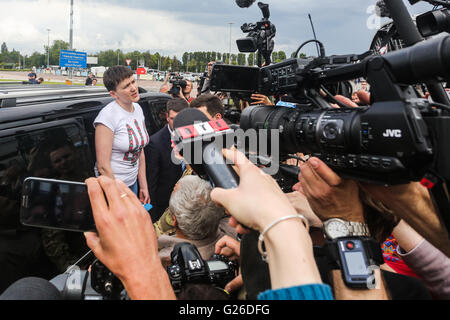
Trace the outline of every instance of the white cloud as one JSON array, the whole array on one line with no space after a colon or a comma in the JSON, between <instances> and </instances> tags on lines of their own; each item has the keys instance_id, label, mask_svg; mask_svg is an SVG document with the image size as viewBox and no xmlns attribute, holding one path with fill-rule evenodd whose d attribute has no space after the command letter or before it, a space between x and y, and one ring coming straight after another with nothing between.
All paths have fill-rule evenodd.
<instances>
[{"instance_id":1,"label":"white cloud","mask_svg":"<svg viewBox=\"0 0 450 320\"><path fill-rule=\"evenodd\" d=\"M185 51L210 50L216 50L223 51L228 50L228 32L226 26L213 26L199 33L199 27L193 22L180 21L175 13L164 11L145 10L89 1L75 1L74 10L74 20L73 41L75 49L90 52L96 52L109 49L117 49L120 42L120 47L123 51L146 50L152 51L164 49L164 53L181 54ZM7 43L9 49L15 48L23 53L30 54L34 51L44 52L43 46L47 44L47 28L50 28L50 40L61 39L69 42L69 16L70 6L68 1L37 0L32 2L23 0L8 3L8 11L12 13L7 17L0 18L0 41Z\"/></svg>"}]
</instances>

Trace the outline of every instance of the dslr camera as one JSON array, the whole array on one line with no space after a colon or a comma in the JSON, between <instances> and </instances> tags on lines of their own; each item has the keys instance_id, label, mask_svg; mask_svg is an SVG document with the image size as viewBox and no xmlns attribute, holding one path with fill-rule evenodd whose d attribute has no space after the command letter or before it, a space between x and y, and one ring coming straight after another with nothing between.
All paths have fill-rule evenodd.
<instances>
[{"instance_id":1,"label":"dslr camera","mask_svg":"<svg viewBox=\"0 0 450 320\"><path fill-rule=\"evenodd\" d=\"M194 245L187 242L176 244L171 254L171 265L167 267L167 272L173 288L176 293L180 292L183 286L187 283L202 283L211 284L217 287L224 288L226 284L235 278L237 274L238 266L235 262L228 260L225 256L214 254L209 261L203 260L198 250Z\"/></svg>"}]
</instances>

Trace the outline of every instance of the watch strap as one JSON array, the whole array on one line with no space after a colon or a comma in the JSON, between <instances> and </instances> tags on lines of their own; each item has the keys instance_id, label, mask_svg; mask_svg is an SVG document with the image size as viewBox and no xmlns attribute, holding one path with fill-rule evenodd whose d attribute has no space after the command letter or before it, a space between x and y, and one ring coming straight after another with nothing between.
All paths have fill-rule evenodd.
<instances>
[{"instance_id":1,"label":"watch strap","mask_svg":"<svg viewBox=\"0 0 450 320\"><path fill-rule=\"evenodd\" d=\"M349 230L349 236L360 237L370 237L370 233L367 224L358 222L351 222L345 221L346 224Z\"/></svg>"}]
</instances>

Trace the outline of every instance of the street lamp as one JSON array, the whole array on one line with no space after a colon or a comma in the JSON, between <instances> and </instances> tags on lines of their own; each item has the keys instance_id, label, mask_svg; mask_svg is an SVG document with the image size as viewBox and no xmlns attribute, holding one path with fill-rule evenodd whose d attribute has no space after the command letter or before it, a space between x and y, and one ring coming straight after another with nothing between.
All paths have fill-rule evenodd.
<instances>
[{"instance_id":1,"label":"street lamp","mask_svg":"<svg viewBox=\"0 0 450 320\"><path fill-rule=\"evenodd\" d=\"M51 30L52 29L47 29L48 33L48 40L47 55L47 70L49 67L49 34Z\"/></svg>"},{"instance_id":2,"label":"street lamp","mask_svg":"<svg viewBox=\"0 0 450 320\"><path fill-rule=\"evenodd\" d=\"M231 25L230 26L229 44L229 59L228 63L231 64L231 28L233 23L231 22L227 24Z\"/></svg>"}]
</instances>

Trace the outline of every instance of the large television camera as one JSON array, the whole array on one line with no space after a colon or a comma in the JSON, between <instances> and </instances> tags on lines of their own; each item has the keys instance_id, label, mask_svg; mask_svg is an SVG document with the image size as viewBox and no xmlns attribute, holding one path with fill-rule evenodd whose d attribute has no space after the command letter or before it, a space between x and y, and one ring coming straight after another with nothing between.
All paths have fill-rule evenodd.
<instances>
[{"instance_id":1,"label":"large television camera","mask_svg":"<svg viewBox=\"0 0 450 320\"><path fill-rule=\"evenodd\" d=\"M292 153L301 152L319 157L342 176L369 182L395 184L422 179L427 172L446 179L450 179L450 153L444 142L450 128L449 106L443 105L419 98L411 86L424 80L437 77L442 81L450 76L450 35L425 41L408 48L389 53L383 56L358 56L354 55L323 57L312 59L291 59L262 68L221 65L213 68L211 79L212 90L221 90L220 86L231 87L226 85L228 81L234 81L233 90L257 91L266 95L285 95L282 99L293 101L288 107L271 107L253 106L243 110L240 122L241 129L279 130L280 136L279 144L281 153ZM359 77L366 77L371 87L371 106L358 108L332 108L330 103L340 103L326 89L325 85L332 83L354 79Z\"/></svg>"},{"instance_id":2,"label":"large television camera","mask_svg":"<svg viewBox=\"0 0 450 320\"><path fill-rule=\"evenodd\" d=\"M258 5L261 10L263 15L263 19L255 23L245 23L241 26L241 30L245 33L248 33L247 37L236 40L237 45L240 52L258 52L257 62L258 66L262 66L261 55L264 59L267 66L271 63L271 54L274 48L274 38L276 34L276 26L269 21L270 16L269 5L258 1Z\"/></svg>"}]
</instances>

